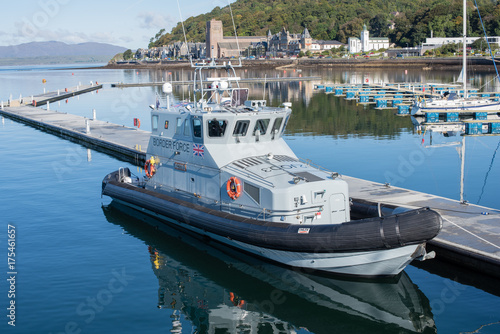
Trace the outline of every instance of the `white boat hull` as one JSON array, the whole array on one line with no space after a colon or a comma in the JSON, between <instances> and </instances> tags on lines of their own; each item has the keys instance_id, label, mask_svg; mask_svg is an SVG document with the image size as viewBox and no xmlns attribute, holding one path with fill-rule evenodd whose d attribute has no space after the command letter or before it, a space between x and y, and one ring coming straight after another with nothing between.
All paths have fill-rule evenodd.
<instances>
[{"instance_id":1,"label":"white boat hull","mask_svg":"<svg viewBox=\"0 0 500 334\"><path fill-rule=\"evenodd\" d=\"M421 116L428 112L451 112L455 111L460 112L471 112L492 111L496 111L500 110L500 102L493 101L488 99L469 99L467 100L462 99L458 100L438 100L428 101L424 104L423 102L417 102L412 106L411 115Z\"/></svg>"},{"instance_id":2,"label":"white boat hull","mask_svg":"<svg viewBox=\"0 0 500 334\"><path fill-rule=\"evenodd\" d=\"M198 235L206 236L216 241L236 249L279 263L292 267L303 268L313 271L319 271L348 276L369 277L376 277L393 276L397 275L413 260L419 257L425 257L426 253L424 244L411 245L391 249L383 250L352 252L316 253L295 252L270 249L256 246L230 239L226 237L205 231L191 225L184 224L176 220L128 202L116 200L123 204L167 222L184 230L188 230Z\"/></svg>"}]
</instances>

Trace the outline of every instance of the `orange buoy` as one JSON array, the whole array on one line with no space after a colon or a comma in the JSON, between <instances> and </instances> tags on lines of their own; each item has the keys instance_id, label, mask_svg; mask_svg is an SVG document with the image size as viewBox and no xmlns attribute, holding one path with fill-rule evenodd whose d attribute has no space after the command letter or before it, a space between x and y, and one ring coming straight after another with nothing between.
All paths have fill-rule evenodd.
<instances>
[{"instance_id":1,"label":"orange buoy","mask_svg":"<svg viewBox=\"0 0 500 334\"><path fill-rule=\"evenodd\" d=\"M156 169L153 162L152 164L150 160L147 160L145 163L144 167L146 175L148 178L152 178L156 171Z\"/></svg>"},{"instance_id":2,"label":"orange buoy","mask_svg":"<svg viewBox=\"0 0 500 334\"><path fill-rule=\"evenodd\" d=\"M241 194L241 182L237 177L233 176L228 180L226 185L227 187L227 192L228 194L231 199L236 200Z\"/></svg>"}]
</instances>

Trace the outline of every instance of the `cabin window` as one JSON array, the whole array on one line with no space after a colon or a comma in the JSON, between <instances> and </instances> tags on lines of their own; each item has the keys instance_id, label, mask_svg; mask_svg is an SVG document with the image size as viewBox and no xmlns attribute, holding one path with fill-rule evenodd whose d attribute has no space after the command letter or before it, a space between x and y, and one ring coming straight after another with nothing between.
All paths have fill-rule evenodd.
<instances>
[{"instance_id":1,"label":"cabin window","mask_svg":"<svg viewBox=\"0 0 500 334\"><path fill-rule=\"evenodd\" d=\"M208 136L211 137L222 137L224 136L227 125L227 121L223 120L212 119L214 120L208 120Z\"/></svg>"},{"instance_id":2,"label":"cabin window","mask_svg":"<svg viewBox=\"0 0 500 334\"><path fill-rule=\"evenodd\" d=\"M193 136L196 138L201 138L202 136L202 123L200 119L196 118L195 117L192 121L193 127Z\"/></svg>"},{"instance_id":3,"label":"cabin window","mask_svg":"<svg viewBox=\"0 0 500 334\"><path fill-rule=\"evenodd\" d=\"M281 134L283 134L285 130L290 117L290 115L288 115L285 120L283 127L282 126Z\"/></svg>"},{"instance_id":4,"label":"cabin window","mask_svg":"<svg viewBox=\"0 0 500 334\"><path fill-rule=\"evenodd\" d=\"M253 135L255 135L256 131L259 130L260 134L263 135L266 133L270 120L271 119L259 119L257 121L253 131Z\"/></svg>"},{"instance_id":5,"label":"cabin window","mask_svg":"<svg viewBox=\"0 0 500 334\"><path fill-rule=\"evenodd\" d=\"M189 119L186 119L184 123L184 136L190 136L190 124Z\"/></svg>"},{"instance_id":6,"label":"cabin window","mask_svg":"<svg viewBox=\"0 0 500 334\"><path fill-rule=\"evenodd\" d=\"M249 127L250 121L248 120L243 120L241 121L237 121L233 132L233 136L245 136L247 133Z\"/></svg>"},{"instance_id":7,"label":"cabin window","mask_svg":"<svg viewBox=\"0 0 500 334\"><path fill-rule=\"evenodd\" d=\"M278 133L282 123L283 119L283 118L279 117L281 118L276 118L273 124L272 130L271 133L273 136L273 140L275 132L276 134Z\"/></svg>"},{"instance_id":8,"label":"cabin window","mask_svg":"<svg viewBox=\"0 0 500 334\"><path fill-rule=\"evenodd\" d=\"M175 134L180 134L182 133L183 121L181 118L177 118L176 121L176 129Z\"/></svg>"},{"instance_id":9,"label":"cabin window","mask_svg":"<svg viewBox=\"0 0 500 334\"><path fill-rule=\"evenodd\" d=\"M232 107L237 107L244 104L248 97L248 88L240 88L238 89L233 89L232 93L231 104Z\"/></svg>"},{"instance_id":10,"label":"cabin window","mask_svg":"<svg viewBox=\"0 0 500 334\"><path fill-rule=\"evenodd\" d=\"M153 115L152 118L152 131L157 131L158 129L158 120L159 116L157 115Z\"/></svg>"},{"instance_id":11,"label":"cabin window","mask_svg":"<svg viewBox=\"0 0 500 334\"><path fill-rule=\"evenodd\" d=\"M244 191L258 204L260 204L260 188L257 187L251 184L244 182Z\"/></svg>"}]
</instances>

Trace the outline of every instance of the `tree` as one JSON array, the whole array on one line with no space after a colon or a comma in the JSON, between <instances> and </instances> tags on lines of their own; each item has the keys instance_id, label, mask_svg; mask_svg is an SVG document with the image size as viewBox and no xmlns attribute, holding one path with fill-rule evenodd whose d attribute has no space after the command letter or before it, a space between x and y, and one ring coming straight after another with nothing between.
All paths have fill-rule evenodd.
<instances>
[{"instance_id":1,"label":"tree","mask_svg":"<svg viewBox=\"0 0 500 334\"><path fill-rule=\"evenodd\" d=\"M480 38L476 40L475 40L472 45L471 45L473 49L478 50L482 52L489 48L486 40L484 38Z\"/></svg>"},{"instance_id":2,"label":"tree","mask_svg":"<svg viewBox=\"0 0 500 334\"><path fill-rule=\"evenodd\" d=\"M363 23L362 19L356 17L352 20L342 25L340 28L338 36L339 36L339 41L346 44L349 37L360 36L360 34L363 28Z\"/></svg>"},{"instance_id":3,"label":"tree","mask_svg":"<svg viewBox=\"0 0 500 334\"><path fill-rule=\"evenodd\" d=\"M370 30L370 34L371 34L375 37L383 37L387 36L388 32L388 21L387 16L384 12L384 14L378 14L372 18L369 22Z\"/></svg>"},{"instance_id":4,"label":"tree","mask_svg":"<svg viewBox=\"0 0 500 334\"><path fill-rule=\"evenodd\" d=\"M133 58L133 52L129 49L127 50L123 53L123 56L124 60L128 60Z\"/></svg>"}]
</instances>

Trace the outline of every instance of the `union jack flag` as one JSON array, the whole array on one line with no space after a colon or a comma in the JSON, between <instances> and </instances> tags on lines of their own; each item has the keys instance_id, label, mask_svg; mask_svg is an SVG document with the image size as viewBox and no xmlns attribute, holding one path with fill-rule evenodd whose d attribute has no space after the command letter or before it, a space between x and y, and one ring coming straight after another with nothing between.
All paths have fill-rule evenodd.
<instances>
[{"instance_id":1,"label":"union jack flag","mask_svg":"<svg viewBox=\"0 0 500 334\"><path fill-rule=\"evenodd\" d=\"M193 155L195 156L204 157L204 145L200 144L193 144Z\"/></svg>"}]
</instances>

